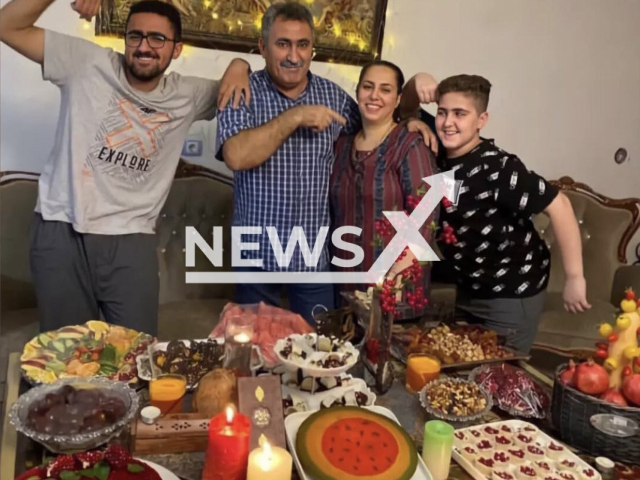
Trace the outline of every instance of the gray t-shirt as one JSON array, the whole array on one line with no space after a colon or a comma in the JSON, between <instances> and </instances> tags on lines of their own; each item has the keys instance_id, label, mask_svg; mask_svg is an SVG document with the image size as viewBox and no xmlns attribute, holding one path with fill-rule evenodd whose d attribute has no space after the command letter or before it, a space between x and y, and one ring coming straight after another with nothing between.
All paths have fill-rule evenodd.
<instances>
[{"instance_id":1,"label":"gray t-shirt","mask_svg":"<svg viewBox=\"0 0 640 480\"><path fill-rule=\"evenodd\" d=\"M82 39L45 30L45 47L43 76L61 89L61 105L54 145L39 180L39 194L36 209L46 219L71 223L76 231L83 233L108 234L154 233L157 217L168 195L183 145L192 122L203 119L211 120L215 116L219 82L195 77L187 77L174 73L167 74L154 90L147 93L134 90L126 79L122 55Z\"/></svg>"}]
</instances>

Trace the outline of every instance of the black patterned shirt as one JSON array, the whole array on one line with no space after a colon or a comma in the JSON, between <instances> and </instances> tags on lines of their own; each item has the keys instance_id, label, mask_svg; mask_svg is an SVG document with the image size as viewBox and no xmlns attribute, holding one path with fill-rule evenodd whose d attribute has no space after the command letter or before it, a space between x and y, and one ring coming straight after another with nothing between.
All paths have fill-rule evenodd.
<instances>
[{"instance_id":1,"label":"black patterned shirt","mask_svg":"<svg viewBox=\"0 0 640 480\"><path fill-rule=\"evenodd\" d=\"M443 171L455 169L455 178L460 191L457 203L441 209L441 225L450 224L458 241L454 244L446 244L440 240L439 245L445 258L439 267L453 273L452 277L461 289L472 298L520 298L533 296L547 287L550 268L550 253L545 243L538 234L532 222L533 216L543 211L558 194L558 190L539 175L527 169L517 156L508 153L495 146L492 140L484 140L469 153L457 158L444 160Z\"/></svg>"}]
</instances>

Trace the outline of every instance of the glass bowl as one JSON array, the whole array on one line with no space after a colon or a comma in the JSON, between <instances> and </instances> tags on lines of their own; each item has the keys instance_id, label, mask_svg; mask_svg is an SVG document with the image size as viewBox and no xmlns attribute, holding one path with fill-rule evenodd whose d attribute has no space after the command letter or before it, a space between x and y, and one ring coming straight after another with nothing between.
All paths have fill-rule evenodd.
<instances>
[{"instance_id":1,"label":"glass bowl","mask_svg":"<svg viewBox=\"0 0 640 480\"><path fill-rule=\"evenodd\" d=\"M136 392L125 383L100 377L72 377L59 380L53 383L40 386L33 388L21 396L12 406L9 412L9 422L21 433L41 444L53 453L72 453L96 448L117 436L127 427L138 412L139 400ZM97 390L105 394L106 400L114 398L120 399L124 404L126 413L108 425L96 430L70 434L48 433L35 429L28 420L28 412L49 394L56 392L67 384L80 390L91 389Z\"/></svg>"},{"instance_id":2,"label":"glass bowl","mask_svg":"<svg viewBox=\"0 0 640 480\"><path fill-rule=\"evenodd\" d=\"M491 395L484 389L478 385L467 380L456 378L441 378L429 382L419 393L420 402L430 418L440 419L452 424L457 428L477 424L479 420L491 410L493 403ZM475 414L464 416L445 414L433 408L427 400L426 396L428 391L444 382L474 385L480 392L484 396L486 404L483 410Z\"/></svg>"}]
</instances>

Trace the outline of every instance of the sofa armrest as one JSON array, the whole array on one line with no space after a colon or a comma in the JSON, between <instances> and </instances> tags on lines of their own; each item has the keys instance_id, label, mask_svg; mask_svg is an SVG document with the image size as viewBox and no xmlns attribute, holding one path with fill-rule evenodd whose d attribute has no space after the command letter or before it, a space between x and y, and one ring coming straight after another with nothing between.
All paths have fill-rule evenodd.
<instances>
[{"instance_id":1,"label":"sofa armrest","mask_svg":"<svg viewBox=\"0 0 640 480\"><path fill-rule=\"evenodd\" d=\"M621 266L615 272L611 295L611 303L618 308L622 299L624 298L625 290L630 287L638 294L640 294L640 265Z\"/></svg>"}]
</instances>

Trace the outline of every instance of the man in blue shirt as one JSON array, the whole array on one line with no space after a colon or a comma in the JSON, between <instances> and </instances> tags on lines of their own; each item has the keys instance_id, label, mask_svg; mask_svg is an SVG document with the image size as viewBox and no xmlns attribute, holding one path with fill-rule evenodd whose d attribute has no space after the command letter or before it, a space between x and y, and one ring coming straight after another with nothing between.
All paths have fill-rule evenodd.
<instances>
[{"instance_id":1,"label":"man in blue shirt","mask_svg":"<svg viewBox=\"0 0 640 480\"><path fill-rule=\"evenodd\" d=\"M334 158L333 146L340 133L354 133L361 126L357 103L334 82L312 74L309 69L313 54L313 17L306 8L296 3L279 3L271 6L263 16L260 50L266 61L266 68L252 74L250 78L252 101L250 107L242 103L239 109L227 109L220 113L218 122L218 155L234 173L234 227L260 227L261 234L242 236L242 243L258 243L259 250L242 250L243 270L309 272L329 270L330 261L324 233L330 224L328 197L329 181ZM334 304L333 284L288 284L287 289L290 309L313 323L312 311L317 304L332 310ZM243 305L262 301L279 306L282 284L239 284L235 300ZM285 252L294 227L302 227L308 246L307 259L299 247L289 255ZM274 254L272 247L275 238L282 245L282 252Z\"/></svg>"}]
</instances>

